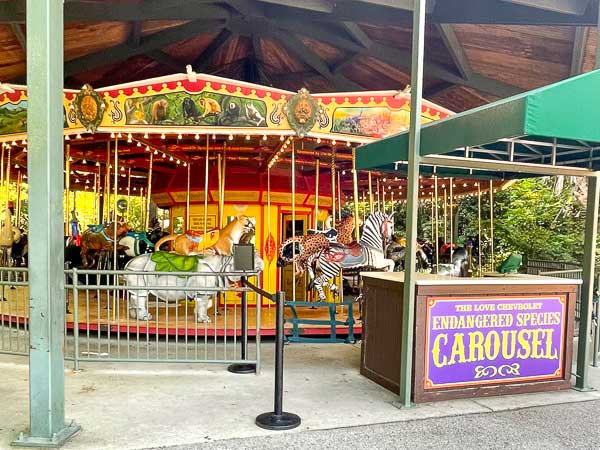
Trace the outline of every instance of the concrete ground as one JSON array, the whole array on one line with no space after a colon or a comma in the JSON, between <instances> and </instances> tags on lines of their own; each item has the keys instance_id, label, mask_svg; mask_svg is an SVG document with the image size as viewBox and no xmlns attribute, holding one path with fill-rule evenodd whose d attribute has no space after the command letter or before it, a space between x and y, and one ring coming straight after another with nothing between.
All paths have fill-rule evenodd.
<instances>
[{"instance_id":1,"label":"concrete ground","mask_svg":"<svg viewBox=\"0 0 600 450\"><path fill-rule=\"evenodd\" d=\"M84 428L81 433L65 445L65 449L141 449L182 445L188 448L242 448L307 448L322 439L338 446L352 443L351 437L364 435L363 444L352 448L405 448L398 443L411 442L410 448L420 448L413 443L420 439L427 442L434 438L445 446L427 448L467 448L478 443L477 436L482 430L504 429L506 436L497 441L487 442L486 448L501 448L490 444L506 442L505 448L569 448L557 444L583 434L582 422L575 419L587 411L589 420L595 420L600 392L584 393L573 391L441 402L421 405L411 409L398 409L392 405L397 397L359 374L360 346L343 344L293 344L286 347L284 409L302 416L302 426L283 435L263 430L254 425L255 416L273 409L273 343L265 343L263 349L263 373L259 375L234 375L217 366L182 364L131 364L85 363L81 372L66 371L66 416L74 419ZM27 359L0 355L0 403L0 448L4 449L28 423L28 380ZM560 404L545 424L539 423L539 442L550 439L549 431L568 428L563 437L559 436L546 447L509 446L524 439L534 442L537 409L508 413L497 412ZM593 384L600 387L600 369L592 369ZM366 426L372 427L318 432L314 430ZM381 425L389 422L406 422L401 425ZM600 448L599 446L570 448ZM572 419L566 412L572 410Z\"/></svg>"}]
</instances>

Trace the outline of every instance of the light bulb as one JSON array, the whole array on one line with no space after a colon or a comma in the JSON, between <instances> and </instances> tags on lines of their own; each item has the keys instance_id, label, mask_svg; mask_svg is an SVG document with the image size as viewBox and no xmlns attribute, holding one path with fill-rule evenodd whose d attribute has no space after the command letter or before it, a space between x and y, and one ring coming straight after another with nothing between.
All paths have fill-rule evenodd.
<instances>
[{"instance_id":1,"label":"light bulb","mask_svg":"<svg viewBox=\"0 0 600 450\"><path fill-rule=\"evenodd\" d=\"M267 140L267 136L265 134L263 137L264 142L265 141Z\"/></svg>"},{"instance_id":2,"label":"light bulb","mask_svg":"<svg viewBox=\"0 0 600 450\"><path fill-rule=\"evenodd\" d=\"M180 140L182 139L182 134L180 134L182 133L178 134L177 138Z\"/></svg>"},{"instance_id":3,"label":"light bulb","mask_svg":"<svg viewBox=\"0 0 600 450\"><path fill-rule=\"evenodd\" d=\"M194 138L197 140L199 140L200 137L199 134L195 134Z\"/></svg>"},{"instance_id":4,"label":"light bulb","mask_svg":"<svg viewBox=\"0 0 600 450\"><path fill-rule=\"evenodd\" d=\"M231 140L233 140L233 136L234 135L230 134L228 139Z\"/></svg>"},{"instance_id":5,"label":"light bulb","mask_svg":"<svg viewBox=\"0 0 600 450\"><path fill-rule=\"evenodd\" d=\"M161 139L165 139L165 135L163 132L160 137Z\"/></svg>"}]
</instances>

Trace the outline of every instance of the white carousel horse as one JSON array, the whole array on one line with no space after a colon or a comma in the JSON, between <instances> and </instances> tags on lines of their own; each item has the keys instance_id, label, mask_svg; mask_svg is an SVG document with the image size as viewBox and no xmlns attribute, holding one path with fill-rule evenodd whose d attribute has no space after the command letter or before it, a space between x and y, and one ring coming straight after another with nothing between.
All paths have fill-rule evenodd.
<instances>
[{"instance_id":1,"label":"white carousel horse","mask_svg":"<svg viewBox=\"0 0 600 450\"><path fill-rule=\"evenodd\" d=\"M226 288L231 283L239 281L241 277L209 276L198 276L180 277L166 273L159 275L154 274L144 275L131 274L125 276L128 287L158 286L173 287L173 289L165 290L129 290L129 313L131 318L141 320L151 320L152 316L148 311L148 298L150 294L165 302L176 302L190 298L195 299L196 303L195 309L196 321L201 322L210 322L207 310L212 306L211 297L216 295L216 291L205 290L219 287ZM233 272L233 256L207 254L192 257L198 258L196 273ZM156 263L151 259L153 254L143 254L132 259L125 265L125 270L151 272L155 271ZM261 272L264 268L264 263L258 254L255 254L254 269ZM195 289L188 291L178 290L177 287L186 287Z\"/></svg>"},{"instance_id":2,"label":"white carousel horse","mask_svg":"<svg viewBox=\"0 0 600 450\"><path fill-rule=\"evenodd\" d=\"M385 249L393 234L393 217L378 211L372 214L366 219L360 241L349 246L331 246L317 255L315 259L321 271L321 275L313 279L313 283L319 294L320 299L324 301L326 297L323 287L340 274L340 269L349 269L366 268L394 270L394 261L386 258Z\"/></svg>"}]
</instances>

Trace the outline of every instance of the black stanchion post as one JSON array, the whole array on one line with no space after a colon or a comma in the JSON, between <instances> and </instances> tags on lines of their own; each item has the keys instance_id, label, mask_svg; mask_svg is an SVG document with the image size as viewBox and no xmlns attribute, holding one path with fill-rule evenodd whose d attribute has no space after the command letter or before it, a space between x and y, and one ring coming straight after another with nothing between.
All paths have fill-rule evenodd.
<instances>
[{"instance_id":1,"label":"black stanchion post","mask_svg":"<svg viewBox=\"0 0 600 450\"><path fill-rule=\"evenodd\" d=\"M283 412L283 360L284 338L284 311L285 295L282 291L275 294L276 310L276 340L275 363L275 377L274 408L274 412L263 413L256 418L256 425L262 428L270 430L287 430L295 428L299 426L301 422L301 418L297 415L292 413Z\"/></svg>"},{"instance_id":2,"label":"black stanchion post","mask_svg":"<svg viewBox=\"0 0 600 450\"><path fill-rule=\"evenodd\" d=\"M241 301L241 360L246 360L248 353L248 334L247 317L248 313L247 296L247 292L243 290ZM228 367L228 371L239 374L245 374L256 373L256 364L252 363L239 363L237 364L233 364ZM244 276L240 278L242 286L246 286L247 277Z\"/></svg>"}]
</instances>

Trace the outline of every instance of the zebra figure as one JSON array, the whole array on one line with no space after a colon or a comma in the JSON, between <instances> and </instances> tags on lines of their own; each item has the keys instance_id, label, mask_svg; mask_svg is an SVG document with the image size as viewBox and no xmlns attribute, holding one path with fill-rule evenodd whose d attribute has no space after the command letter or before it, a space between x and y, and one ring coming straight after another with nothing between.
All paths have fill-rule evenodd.
<instances>
[{"instance_id":1,"label":"zebra figure","mask_svg":"<svg viewBox=\"0 0 600 450\"><path fill-rule=\"evenodd\" d=\"M321 301L325 300L324 286L331 285L330 280L339 275L341 269L349 269L366 268L394 270L394 261L386 258L385 251L388 243L393 235L393 220L391 215L376 211L366 219L360 241L349 246L332 246L321 252L314 258L322 274L314 278L313 283L318 292ZM313 271L309 269L309 274L313 276Z\"/></svg>"}]
</instances>

